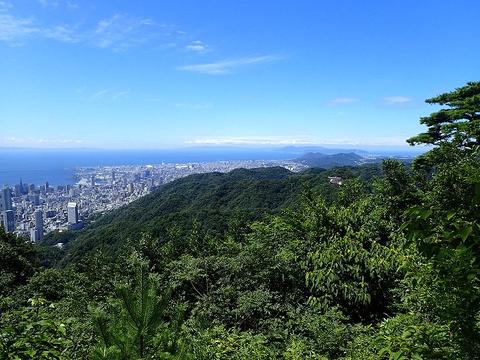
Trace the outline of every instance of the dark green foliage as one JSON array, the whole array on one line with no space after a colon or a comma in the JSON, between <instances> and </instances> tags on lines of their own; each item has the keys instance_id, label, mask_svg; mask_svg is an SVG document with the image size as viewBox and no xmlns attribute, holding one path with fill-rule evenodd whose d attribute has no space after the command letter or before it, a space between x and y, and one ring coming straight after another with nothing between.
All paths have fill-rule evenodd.
<instances>
[{"instance_id":1,"label":"dark green foliage","mask_svg":"<svg viewBox=\"0 0 480 360\"><path fill-rule=\"evenodd\" d=\"M110 315L101 309L93 309L93 321L99 340L97 345L92 352L92 359L141 359L157 355L157 358L170 359L177 355L185 354L179 339L180 324L182 312L178 310L171 322L166 324L167 307L171 299L169 290L160 294L158 277L148 272L148 264L140 259L135 259L134 264L136 268L134 280L129 284L119 284L116 288L118 302L109 307Z\"/></svg>"},{"instance_id":2,"label":"dark green foliage","mask_svg":"<svg viewBox=\"0 0 480 360\"><path fill-rule=\"evenodd\" d=\"M426 103L443 105L448 107L421 118L420 122L428 127L427 132L418 135L407 140L411 144L425 144L442 145L445 143L451 143L459 148L470 147L480 144L480 82L469 82L466 86L459 88L452 92L443 94L433 98L426 100Z\"/></svg>"},{"instance_id":3,"label":"dark green foliage","mask_svg":"<svg viewBox=\"0 0 480 360\"><path fill-rule=\"evenodd\" d=\"M265 360L275 358L275 354L269 346L266 338L261 335L256 335L250 332L240 332L234 329L227 329L221 326L215 326L205 331L191 333L188 338L192 349L192 359L205 360L219 360L226 359L245 360L254 359Z\"/></svg>"},{"instance_id":4,"label":"dark green foliage","mask_svg":"<svg viewBox=\"0 0 480 360\"><path fill-rule=\"evenodd\" d=\"M15 286L25 283L28 278L32 276L39 264L36 252L33 246L27 242L25 238L20 238L14 235L5 233L4 229L0 225L0 296L5 295Z\"/></svg>"},{"instance_id":5,"label":"dark green foliage","mask_svg":"<svg viewBox=\"0 0 480 360\"><path fill-rule=\"evenodd\" d=\"M478 144L478 83L470 83L465 87L429 101L451 107L421 120L431 128L410 142L435 144L430 152L416 160L413 167L389 159L380 166L335 168L330 170L310 169L297 175L278 168L195 175L169 184L149 196L95 220L85 231L50 236L39 252L23 240L0 232L0 266L2 286L0 297L0 358L17 359L346 359L477 359L480 351L480 157ZM60 241L70 242L65 252L49 252L48 244ZM330 184L327 176L342 176L343 186ZM61 258L61 268L39 269L40 257L43 265L50 266Z\"/></svg>"},{"instance_id":6,"label":"dark green foliage","mask_svg":"<svg viewBox=\"0 0 480 360\"><path fill-rule=\"evenodd\" d=\"M65 322L60 321L52 315L53 304L48 303L43 299L38 298L34 299L29 299L27 304L16 310L3 315L0 321L0 359L30 359L35 360L66 359L69 352L74 344L67 329L69 320Z\"/></svg>"},{"instance_id":7,"label":"dark green foliage","mask_svg":"<svg viewBox=\"0 0 480 360\"><path fill-rule=\"evenodd\" d=\"M96 249L102 248L110 255L118 255L121 246L129 240L137 240L140 233L146 233L164 242L180 237L185 237L195 225L213 237L223 237L233 224L243 226L252 221L262 219L265 215L275 213L284 208L293 206L298 200L298 196L305 186L312 186L329 201L333 201L337 187L327 181L328 176L337 175L346 178L361 176L368 178L380 172L377 168L362 167L358 168L323 170L311 170L298 174L294 174L283 168L271 168L247 170L239 169L226 174L216 173L193 175L165 185L155 192L127 206L100 217L84 231L73 233L68 231L62 235L57 233L47 237L46 241L49 245L58 242L71 243L67 247L64 263L75 261Z\"/></svg>"},{"instance_id":8,"label":"dark green foliage","mask_svg":"<svg viewBox=\"0 0 480 360\"><path fill-rule=\"evenodd\" d=\"M312 204L309 213L316 218L311 223L311 233L315 233L315 243L307 257L307 267L306 280L313 293L312 301L321 305L325 308L339 306L347 313L351 314L355 319L365 321L379 320L390 312L388 307L389 289L395 280L396 264L395 249L400 240L396 234L394 224L383 221L381 212L378 205L370 199L364 199L346 207L327 207L323 204Z\"/></svg>"}]
</instances>

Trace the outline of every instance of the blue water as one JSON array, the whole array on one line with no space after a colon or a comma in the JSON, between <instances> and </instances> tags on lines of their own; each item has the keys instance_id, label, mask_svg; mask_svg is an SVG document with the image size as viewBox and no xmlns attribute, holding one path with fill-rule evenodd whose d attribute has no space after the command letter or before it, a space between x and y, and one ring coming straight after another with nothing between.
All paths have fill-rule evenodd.
<instances>
[{"instance_id":1,"label":"blue water","mask_svg":"<svg viewBox=\"0 0 480 360\"><path fill-rule=\"evenodd\" d=\"M200 162L227 160L278 160L295 158L299 154L292 151L257 149L229 149L188 148L190 149L166 150L55 150L9 149L0 149L0 185L8 185L12 186L21 180L25 183L40 185L47 181L52 185L65 185L74 183L73 175L76 167L144 164Z\"/></svg>"}]
</instances>

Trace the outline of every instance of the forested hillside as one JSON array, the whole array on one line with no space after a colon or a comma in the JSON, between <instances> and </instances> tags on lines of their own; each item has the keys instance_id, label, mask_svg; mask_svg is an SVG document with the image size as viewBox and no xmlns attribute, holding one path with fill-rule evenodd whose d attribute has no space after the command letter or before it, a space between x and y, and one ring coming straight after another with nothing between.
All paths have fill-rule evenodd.
<instances>
[{"instance_id":1,"label":"forested hillside","mask_svg":"<svg viewBox=\"0 0 480 360\"><path fill-rule=\"evenodd\" d=\"M430 145L432 150L417 158L411 167L393 160L384 161L380 171L376 168L350 168L292 174L282 169L240 170L227 174L195 175L164 186L151 195L96 220L83 232L47 238L50 243L68 239L64 253L57 254L58 265L46 268L44 245L38 248L0 230L0 357L15 359L478 359L480 346L480 82L476 82L426 101L443 107L420 121L428 130L408 140L413 145ZM330 175L339 175L346 179L340 187L327 182Z\"/></svg>"},{"instance_id":2,"label":"forested hillside","mask_svg":"<svg viewBox=\"0 0 480 360\"><path fill-rule=\"evenodd\" d=\"M298 203L300 193L310 187L331 202L339 188L329 183L328 176L341 176L346 179L357 177L368 179L380 174L381 170L378 166L364 166L328 170L312 169L296 174L280 167L248 170L240 169L227 173L213 173L192 175L165 185L154 192L125 207L95 219L85 231L50 234L46 239L44 244L51 245L61 242L67 245L61 255L65 255L64 263L80 258L93 249L102 248L111 255L115 255L120 246L130 239L136 239L141 232L166 241L173 236L187 236L193 227L213 237L224 236L229 229L243 227L253 220L257 220L286 208L292 208Z\"/></svg>"},{"instance_id":3,"label":"forested hillside","mask_svg":"<svg viewBox=\"0 0 480 360\"><path fill-rule=\"evenodd\" d=\"M357 154L352 152L348 153L329 154L310 152L295 160L311 167L328 168L342 166L354 166L359 164L364 158Z\"/></svg>"}]
</instances>

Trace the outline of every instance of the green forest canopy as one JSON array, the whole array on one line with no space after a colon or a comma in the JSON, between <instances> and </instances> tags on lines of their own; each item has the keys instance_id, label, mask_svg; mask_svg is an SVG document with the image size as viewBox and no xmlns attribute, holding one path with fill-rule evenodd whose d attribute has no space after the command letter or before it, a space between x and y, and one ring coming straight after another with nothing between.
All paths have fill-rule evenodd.
<instances>
[{"instance_id":1,"label":"green forest canopy","mask_svg":"<svg viewBox=\"0 0 480 360\"><path fill-rule=\"evenodd\" d=\"M292 174L282 169L240 170L227 174L198 175L176 181L123 208L101 217L80 233L48 236L46 245L34 246L0 229L0 355L7 359L368 359L477 359L480 352L480 162L479 143L480 83L475 82L427 101L445 108L421 120L428 130L408 141L413 144L432 144L434 149L416 159L411 167L389 159L381 167L343 168ZM327 179L332 173L347 179L342 186L331 185ZM51 244L61 241L67 244L64 251L55 252Z\"/></svg>"}]
</instances>

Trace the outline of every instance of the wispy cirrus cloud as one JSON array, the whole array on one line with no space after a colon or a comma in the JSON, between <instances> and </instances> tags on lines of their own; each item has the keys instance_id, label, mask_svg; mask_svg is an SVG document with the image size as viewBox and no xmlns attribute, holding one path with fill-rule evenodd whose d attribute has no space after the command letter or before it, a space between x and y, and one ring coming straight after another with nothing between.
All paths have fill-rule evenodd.
<instances>
[{"instance_id":1,"label":"wispy cirrus cloud","mask_svg":"<svg viewBox=\"0 0 480 360\"><path fill-rule=\"evenodd\" d=\"M9 11L11 7L10 3L0 2L0 41L3 41L11 43L15 45L19 44L21 40L27 37L41 32L41 29L37 27L32 19L28 18L23 18L12 15Z\"/></svg>"},{"instance_id":2,"label":"wispy cirrus cloud","mask_svg":"<svg viewBox=\"0 0 480 360\"><path fill-rule=\"evenodd\" d=\"M252 56L209 63L201 64L186 65L175 68L180 71L200 73L200 74L217 75L221 75L231 73L235 70L242 67L259 64L270 63L282 59L282 57L275 55L266 55L262 56Z\"/></svg>"},{"instance_id":3,"label":"wispy cirrus cloud","mask_svg":"<svg viewBox=\"0 0 480 360\"><path fill-rule=\"evenodd\" d=\"M65 43L80 43L90 46L117 51L121 51L155 41L173 44L172 37L175 33L164 24L158 24L150 18L142 17L136 17L120 14L115 14L107 18L102 19L89 26L66 24L43 25L38 19L32 17L25 17L14 14L13 7L10 3L0 1L0 40L16 46L24 44L29 40L47 39ZM43 1L44 6L53 6L58 2Z\"/></svg>"},{"instance_id":4,"label":"wispy cirrus cloud","mask_svg":"<svg viewBox=\"0 0 480 360\"><path fill-rule=\"evenodd\" d=\"M413 101L414 100L410 97L404 96L387 96L383 98L383 101L388 105L400 105L409 103Z\"/></svg>"},{"instance_id":5,"label":"wispy cirrus cloud","mask_svg":"<svg viewBox=\"0 0 480 360\"><path fill-rule=\"evenodd\" d=\"M157 25L154 21L148 18L135 18L119 14L116 14L109 18L101 20L97 23L95 29L87 36L92 44L100 48L110 48L117 51L122 50L148 42L159 34L154 31L149 30Z\"/></svg>"},{"instance_id":6,"label":"wispy cirrus cloud","mask_svg":"<svg viewBox=\"0 0 480 360\"><path fill-rule=\"evenodd\" d=\"M75 10L79 8L80 7L76 2L61 0L37 0L38 3L44 8L60 8L58 7L66 8L71 10Z\"/></svg>"},{"instance_id":7,"label":"wispy cirrus cloud","mask_svg":"<svg viewBox=\"0 0 480 360\"><path fill-rule=\"evenodd\" d=\"M83 36L79 33L75 27L66 25L42 26L34 17L23 17L12 14L13 5L4 1L0 1L0 40L8 43L12 45L21 45L30 38L42 38L71 43L80 41ZM52 6L59 3L43 1L43 6Z\"/></svg>"},{"instance_id":8,"label":"wispy cirrus cloud","mask_svg":"<svg viewBox=\"0 0 480 360\"><path fill-rule=\"evenodd\" d=\"M214 108L212 103L198 103L181 102L173 104L175 107L180 108L196 110L201 110Z\"/></svg>"},{"instance_id":9,"label":"wispy cirrus cloud","mask_svg":"<svg viewBox=\"0 0 480 360\"><path fill-rule=\"evenodd\" d=\"M38 0L38 3L43 7L57 7L61 4L57 1L53 0Z\"/></svg>"},{"instance_id":10,"label":"wispy cirrus cloud","mask_svg":"<svg viewBox=\"0 0 480 360\"><path fill-rule=\"evenodd\" d=\"M130 91L126 90L101 89L93 93L91 97L91 99L97 100L101 99L106 100L119 100L128 98L130 95Z\"/></svg>"},{"instance_id":11,"label":"wispy cirrus cloud","mask_svg":"<svg viewBox=\"0 0 480 360\"><path fill-rule=\"evenodd\" d=\"M41 31L43 38L54 40L59 42L68 43L77 43L82 41L82 37L78 33L76 29L68 26L62 25L58 25L48 29L44 29Z\"/></svg>"},{"instance_id":12,"label":"wispy cirrus cloud","mask_svg":"<svg viewBox=\"0 0 480 360\"><path fill-rule=\"evenodd\" d=\"M189 43L185 46L185 50L197 53L202 54L209 51L210 49L205 43L199 40L196 40Z\"/></svg>"},{"instance_id":13,"label":"wispy cirrus cloud","mask_svg":"<svg viewBox=\"0 0 480 360\"><path fill-rule=\"evenodd\" d=\"M359 99L352 97L337 97L330 99L328 102L329 105L342 105L351 104L359 101Z\"/></svg>"}]
</instances>

